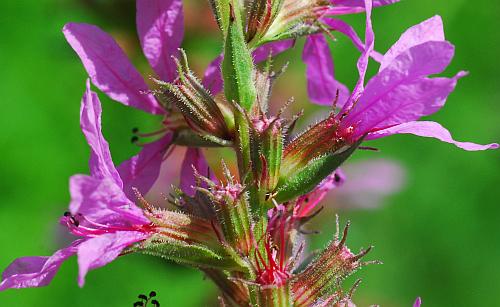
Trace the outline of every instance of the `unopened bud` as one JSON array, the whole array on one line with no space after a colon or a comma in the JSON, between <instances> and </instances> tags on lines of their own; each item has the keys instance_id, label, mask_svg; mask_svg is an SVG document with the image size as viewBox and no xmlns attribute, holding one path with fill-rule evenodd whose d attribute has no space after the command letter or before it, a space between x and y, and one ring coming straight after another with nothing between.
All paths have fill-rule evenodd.
<instances>
[{"instance_id":1,"label":"unopened bud","mask_svg":"<svg viewBox=\"0 0 500 307\"><path fill-rule=\"evenodd\" d=\"M222 112L215 100L196 77L189 68L185 53L181 50L182 57L181 61L177 60L179 79L174 83L166 83L159 81L157 82L166 88L166 95L170 97L170 101L178 108L191 128L196 132L201 135L211 139L215 138L222 141L230 141L232 137Z\"/></svg>"}]
</instances>

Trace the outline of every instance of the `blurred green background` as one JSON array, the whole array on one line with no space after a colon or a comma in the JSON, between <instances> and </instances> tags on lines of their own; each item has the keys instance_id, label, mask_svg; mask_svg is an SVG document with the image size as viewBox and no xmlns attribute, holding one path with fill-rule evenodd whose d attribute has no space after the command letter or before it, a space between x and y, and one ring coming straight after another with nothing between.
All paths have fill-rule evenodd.
<instances>
[{"instance_id":1,"label":"blurred green background","mask_svg":"<svg viewBox=\"0 0 500 307\"><path fill-rule=\"evenodd\" d=\"M78 58L66 43L60 31L64 23L71 21L95 23L117 37L139 69L147 74L147 65L140 52L135 34L133 1L20 0L0 2L0 86L1 100L0 123L0 267L2 271L15 257L52 254L65 240L57 221L69 202L68 177L76 173L87 173L88 148L79 129L79 104L86 76ZM422 296L425 306L494 306L499 304L500 248L500 151L466 152L438 141L410 136L394 136L370 144L382 149L380 153L364 152L356 154L354 159L385 157L396 159L406 168L408 181L404 190L386 200L381 208L373 210L352 210L340 212L342 220L351 219L353 226L348 242L353 249L372 244L376 247L369 257L382 260L384 265L366 267L355 275L364 280L354 298L358 305L410 306L416 296ZM448 39L456 45L456 56L446 75L451 75L461 69L469 70L471 75L463 79L443 110L431 117L450 129L456 139L483 142L500 141L500 80L498 60L500 53L500 4L494 1L436 0L404 0L399 4L376 10L373 19L377 36L376 49L384 53L404 29L438 13L443 17ZM197 271L160 261L149 256L129 255L88 274L86 286L81 290L76 284L77 270L75 257L64 263L51 285L43 288L5 291L0 293L0 306L131 306L138 294L156 290L162 306L213 306L216 289ZM109 141L115 162L120 163L138 150L130 141L132 127L155 127L159 119L111 101L100 94L104 110L103 117L104 133ZM187 6L188 31L184 45L198 72L221 50L206 3L190 1ZM277 100L282 101L292 95L305 102L304 66L300 61L300 44L279 58L291 61L291 67L276 89ZM341 36L333 46L338 78L352 88L358 76L354 67L358 53L346 39ZM322 234L314 239L313 246L322 246L331 236L334 225L329 221ZM362 32L363 15L346 17ZM326 109L311 107L311 112Z\"/></svg>"}]
</instances>

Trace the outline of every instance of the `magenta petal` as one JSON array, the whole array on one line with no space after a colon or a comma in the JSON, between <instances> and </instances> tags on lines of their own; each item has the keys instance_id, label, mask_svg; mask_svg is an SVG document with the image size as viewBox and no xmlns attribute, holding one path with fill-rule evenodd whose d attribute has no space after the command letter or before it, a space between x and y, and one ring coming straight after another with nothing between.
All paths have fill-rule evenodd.
<instances>
[{"instance_id":1,"label":"magenta petal","mask_svg":"<svg viewBox=\"0 0 500 307\"><path fill-rule=\"evenodd\" d=\"M341 15L359 13L365 11L365 7L364 0L331 0L332 6L327 12L328 15ZM388 5L399 2L401 0L372 0L373 7L376 7Z\"/></svg>"},{"instance_id":2,"label":"magenta petal","mask_svg":"<svg viewBox=\"0 0 500 307\"><path fill-rule=\"evenodd\" d=\"M63 32L68 42L79 56L93 83L110 97L128 106L132 106L154 114L160 114L164 113L153 95L149 93L149 89L142 77L130 62L125 54L112 37L94 25L85 24L69 23L64 26Z\"/></svg>"},{"instance_id":3,"label":"magenta petal","mask_svg":"<svg viewBox=\"0 0 500 307\"><path fill-rule=\"evenodd\" d=\"M210 63L205 71L203 81L203 85L214 95L216 95L223 90L223 84L220 65L223 59L223 55L220 55ZM254 62L257 63L261 62L267 59L269 55L274 56L290 48L294 45L295 40L283 40L285 41L274 42L258 47L252 54L254 58Z\"/></svg>"},{"instance_id":4,"label":"magenta petal","mask_svg":"<svg viewBox=\"0 0 500 307\"><path fill-rule=\"evenodd\" d=\"M148 192L158 178L161 166L166 152L172 143L173 133L166 133L163 137L156 141L145 145L139 153L123 163L117 168L123 181L123 189L129 198L133 200L137 197L131 187L138 189L140 193L145 194Z\"/></svg>"},{"instance_id":5,"label":"magenta petal","mask_svg":"<svg viewBox=\"0 0 500 307\"><path fill-rule=\"evenodd\" d=\"M297 207L294 215L298 217L305 217L313 213L319 203L324 199L328 192L332 190L341 186L345 181L346 177L343 171L339 167L335 172L331 174L322 181L314 190L307 194L300 197L297 202Z\"/></svg>"},{"instance_id":6,"label":"magenta petal","mask_svg":"<svg viewBox=\"0 0 500 307\"><path fill-rule=\"evenodd\" d=\"M129 224L134 224L143 223L149 221L142 215L142 210L129 200L120 187L114 182L108 179L97 179L89 176L81 175L75 175L70 178L70 187L71 201L69 207L72 214L80 213L90 220L100 223Z\"/></svg>"},{"instance_id":7,"label":"magenta petal","mask_svg":"<svg viewBox=\"0 0 500 307\"><path fill-rule=\"evenodd\" d=\"M222 91L223 87L223 82L221 73L221 69L220 65L221 65L223 59L223 55L219 55L210 63L205 71L204 75L203 82L204 87L210 91L214 95L215 95Z\"/></svg>"},{"instance_id":8,"label":"magenta petal","mask_svg":"<svg viewBox=\"0 0 500 307\"><path fill-rule=\"evenodd\" d=\"M327 25L334 31L340 32L349 38L352 42L356 48L362 52L365 50L365 44L363 43L354 29L354 28L344 21L339 19L323 18L322 17L321 22ZM380 62L382 61L383 56L379 53L373 50L370 55L375 61Z\"/></svg>"},{"instance_id":9,"label":"magenta petal","mask_svg":"<svg viewBox=\"0 0 500 307\"><path fill-rule=\"evenodd\" d=\"M481 145L468 142L458 142L452 139L452 137L448 130L436 122L424 121L416 121L405 123L372 133L370 133L368 139L374 139L395 134L413 134L418 136L435 138L444 142L451 143L458 147L468 151L475 151L491 149L496 149L500 146L497 143L493 143L485 145Z\"/></svg>"},{"instance_id":10,"label":"magenta petal","mask_svg":"<svg viewBox=\"0 0 500 307\"><path fill-rule=\"evenodd\" d=\"M184 31L184 21L181 0L137 0L137 13L136 17L137 27L139 37L143 51L150 64L162 80L169 82L175 79L176 75L176 66L172 56L177 56L183 39Z\"/></svg>"},{"instance_id":11,"label":"magenta petal","mask_svg":"<svg viewBox=\"0 0 500 307\"><path fill-rule=\"evenodd\" d=\"M78 256L79 274L78 281L80 287L84 286L85 276L89 270L104 266L117 258L124 249L134 243L148 238L148 234L134 231L117 231L119 232L105 234L88 240L79 245L77 254Z\"/></svg>"},{"instance_id":12,"label":"magenta petal","mask_svg":"<svg viewBox=\"0 0 500 307\"><path fill-rule=\"evenodd\" d=\"M269 55L273 57L280 53L281 53L293 47L295 43L295 39L289 39L287 40L273 42L262 45L252 52L252 54L255 63L259 63L268 59Z\"/></svg>"},{"instance_id":13,"label":"magenta petal","mask_svg":"<svg viewBox=\"0 0 500 307\"><path fill-rule=\"evenodd\" d=\"M195 192L194 188L193 188L196 184L193 167L194 167L199 174L208 178L211 178L212 174L205 158L201 149L195 148L188 148L186 152L185 157L182 164L181 172L180 187L182 191L188 195L193 196Z\"/></svg>"},{"instance_id":14,"label":"magenta petal","mask_svg":"<svg viewBox=\"0 0 500 307\"><path fill-rule=\"evenodd\" d=\"M0 284L0 292L9 288L17 288L40 287L48 285L51 281L61 265L66 259L76 253L77 249L77 245L82 241L79 240L74 242L70 246L57 251L52 256L48 257L38 256L40 257L24 257L14 260L5 270L2 275L2 281Z\"/></svg>"},{"instance_id":15,"label":"magenta petal","mask_svg":"<svg viewBox=\"0 0 500 307\"><path fill-rule=\"evenodd\" d=\"M413 307L420 307L421 305L421 299L419 296L415 301L413 305Z\"/></svg>"},{"instance_id":16,"label":"magenta petal","mask_svg":"<svg viewBox=\"0 0 500 307\"><path fill-rule=\"evenodd\" d=\"M356 84L349 100L344 106L341 113L345 112L348 108L352 106L354 102L358 100L360 96L364 89L364 81L368 65L370 55L374 49L374 41L375 39L371 21L372 1L370 0L365 0L366 16L365 42L364 46L364 50L361 55L357 62L357 66L359 74L359 78L357 84Z\"/></svg>"},{"instance_id":17,"label":"magenta petal","mask_svg":"<svg viewBox=\"0 0 500 307\"><path fill-rule=\"evenodd\" d=\"M387 68L380 72L368 82L366 89L342 124L345 127L356 126L356 138L375 128L382 128L408 121L412 121L436 111L443 103L447 96L453 89L456 84L456 80L465 74L461 72L451 79L443 78L428 79L424 76L438 73L445 69L453 57L454 49L452 45L447 42L428 42L408 49L398 56Z\"/></svg>"},{"instance_id":18,"label":"magenta petal","mask_svg":"<svg viewBox=\"0 0 500 307\"><path fill-rule=\"evenodd\" d=\"M80 125L83 132L91 149L91 154L89 164L91 176L98 178L109 178L115 181L117 185L122 186L122 182L118 173L113 163L109 149L109 145L102 134L101 127L101 116L102 110L98 95L90 90L90 81L87 79L87 87L81 102L80 119Z\"/></svg>"},{"instance_id":19,"label":"magenta petal","mask_svg":"<svg viewBox=\"0 0 500 307\"><path fill-rule=\"evenodd\" d=\"M334 67L331 52L326 40L323 34L308 35L303 51L302 59L306 66L306 74L308 95L312 102L323 105L331 105L336 98L338 93L338 97L337 106L342 107L349 97L349 91L346 86L335 80L334 73Z\"/></svg>"},{"instance_id":20,"label":"magenta petal","mask_svg":"<svg viewBox=\"0 0 500 307\"><path fill-rule=\"evenodd\" d=\"M385 54L379 70L381 71L392 63L392 62L398 55L412 47L431 41L444 41L445 39L442 20L440 16L434 16L410 28L403 33L399 39Z\"/></svg>"}]
</instances>

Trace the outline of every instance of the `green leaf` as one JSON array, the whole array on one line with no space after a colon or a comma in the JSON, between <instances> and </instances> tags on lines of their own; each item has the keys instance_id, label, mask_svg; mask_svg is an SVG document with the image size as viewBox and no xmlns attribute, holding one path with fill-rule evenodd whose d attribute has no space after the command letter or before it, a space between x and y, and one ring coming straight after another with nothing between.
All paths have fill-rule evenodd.
<instances>
[{"instance_id":1,"label":"green leaf","mask_svg":"<svg viewBox=\"0 0 500 307\"><path fill-rule=\"evenodd\" d=\"M134 251L164 258L184 265L196 267L211 268L243 272L247 270L238 260L233 253L227 250L222 246L216 250L207 247L200 244L190 243L159 235L155 235L144 242L133 248Z\"/></svg>"},{"instance_id":2,"label":"green leaf","mask_svg":"<svg viewBox=\"0 0 500 307\"><path fill-rule=\"evenodd\" d=\"M224 92L227 100L236 102L245 110L250 111L256 99L256 90L253 78L253 62L251 54L247 46L238 9L234 10L231 6L231 11L224 50L224 59L222 63L222 72L224 83Z\"/></svg>"}]
</instances>

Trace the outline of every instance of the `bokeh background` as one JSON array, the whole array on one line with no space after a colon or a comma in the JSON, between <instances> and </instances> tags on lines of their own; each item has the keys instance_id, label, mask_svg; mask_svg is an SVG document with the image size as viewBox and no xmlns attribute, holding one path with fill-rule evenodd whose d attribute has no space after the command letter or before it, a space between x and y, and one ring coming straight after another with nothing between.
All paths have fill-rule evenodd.
<instances>
[{"instance_id":1,"label":"bokeh background","mask_svg":"<svg viewBox=\"0 0 500 307\"><path fill-rule=\"evenodd\" d=\"M438 141L410 136L395 136L371 143L382 151L357 153L351 161L385 158L397 161L406 174L405 186L372 209L350 208L325 210L324 217L310 227L324 231L313 239L313 246L321 247L331 237L334 226L332 211L339 211L342 221L350 219L353 225L348 244L355 249L372 244L376 247L369 257L384 261L383 265L366 267L355 275L364 279L355 296L357 305L410 306L416 296L422 296L425 306L498 306L500 243L500 151L466 152ZM16 257L32 255L50 255L67 240L57 222L69 202L68 177L76 173L87 173L88 148L79 129L79 104L86 76L78 58L66 43L61 32L63 24L70 21L95 23L113 34L142 72L150 73L140 51L135 33L134 1L20 0L0 3L0 153L0 266L2 270ZM470 70L470 75L460 81L458 88L449 98L446 108L431 117L450 129L456 139L483 142L500 141L500 79L498 59L500 55L500 3L487 0L404 0L398 4L376 10L373 17L377 37L376 49L384 53L404 29L438 13L443 17L448 39L456 45L456 56L446 75L451 75L461 69ZM156 290L162 306L215 306L216 288L197 271L140 255L129 255L90 273L83 289L78 288L76 256L64 263L50 286L36 289L10 290L0 293L0 306L131 306L138 294ZM114 102L100 94L104 110L103 117L104 133L109 141L115 162L120 163L139 150L130 141L132 127L155 129L158 119ZM196 70L201 73L205 66L221 49L218 34L204 0L186 0L187 33L184 45ZM305 94L304 66L300 61L300 40L297 48L280 56L280 61L290 61L289 71L278 83L274 99L279 103L294 95L300 103L294 108L307 107L306 123L328 109L308 106ZM341 36L332 44L338 78L352 88L357 78L355 63L358 53L346 39ZM363 34L363 15L346 17ZM329 201L333 206L336 201L334 196Z\"/></svg>"}]
</instances>

